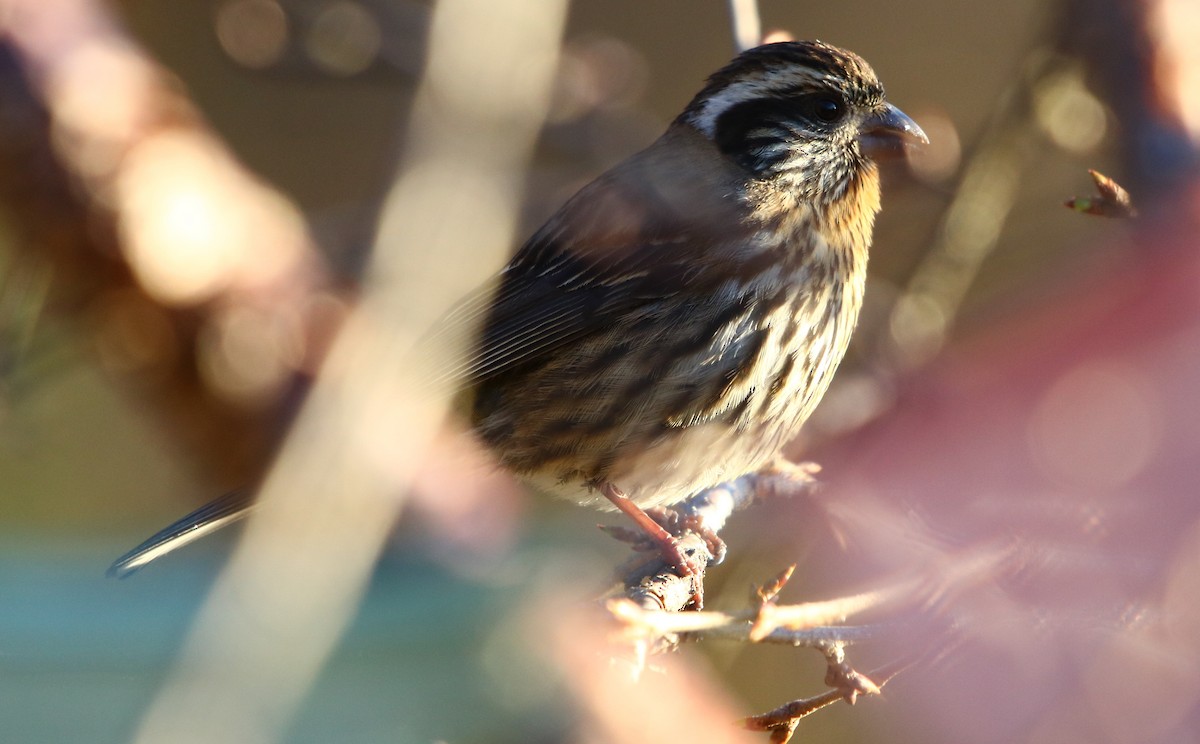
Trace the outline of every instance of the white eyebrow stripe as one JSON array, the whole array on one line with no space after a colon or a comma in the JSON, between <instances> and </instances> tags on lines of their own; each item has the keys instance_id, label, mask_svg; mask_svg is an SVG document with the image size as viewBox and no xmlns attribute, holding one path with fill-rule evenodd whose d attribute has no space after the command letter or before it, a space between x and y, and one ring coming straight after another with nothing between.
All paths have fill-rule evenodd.
<instances>
[{"instance_id":1,"label":"white eyebrow stripe","mask_svg":"<svg viewBox=\"0 0 1200 744\"><path fill-rule=\"evenodd\" d=\"M786 69L770 70L750 79L739 80L728 85L703 102L702 106L688 117L688 122L710 139L715 136L716 123L720 116L733 107L747 101L776 95L780 92L798 89L806 83L824 86L841 87L844 83L843 77L827 72L817 74L806 68L791 67Z\"/></svg>"}]
</instances>

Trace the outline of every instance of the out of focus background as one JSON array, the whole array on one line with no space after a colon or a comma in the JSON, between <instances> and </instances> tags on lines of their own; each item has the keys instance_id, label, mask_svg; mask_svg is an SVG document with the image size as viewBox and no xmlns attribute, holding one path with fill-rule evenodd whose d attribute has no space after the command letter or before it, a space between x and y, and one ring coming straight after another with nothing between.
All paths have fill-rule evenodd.
<instances>
[{"instance_id":1,"label":"out of focus background","mask_svg":"<svg viewBox=\"0 0 1200 744\"><path fill-rule=\"evenodd\" d=\"M599 592L625 549L594 528L611 517L521 494L507 483L480 489L415 475L419 492L359 589L340 597L348 629L322 634L331 651L298 673L294 698L257 714L253 696L239 700L258 737L220 738L188 725L156 729L164 720L199 721L231 704L211 689L256 689L222 657L255 653L191 629L240 533L235 529L187 548L123 581L104 577L110 561L160 527L225 490L263 481L310 383L364 290L400 273L419 284L424 271L483 276L503 258L461 238L452 252L436 239L439 206L468 219L497 207L472 186L471 168L498 172L516 216L487 234L509 252L583 183L653 140L734 49L729 9L722 0L572 0L561 30L536 3L512 3L515 20L553 41L513 64L512 90L478 85L505 24L473 33L471 3L457 2L460 16L414 0L189 0L183 3L0 0L0 740L7 742L134 741L455 742L703 740L682 720L682 699L715 716L704 736L732 741L729 720L823 691L824 660L810 650L736 644L691 646L631 697L607 684L580 645L593 636L564 610ZM1007 545L1018 564L935 608L957 641L854 707L839 705L802 722L798 735L815 741L1178 742L1200 738L1200 387L1200 56L1200 7L1192 0L759 2L767 38L817 38L857 51L875 67L893 102L923 125L933 145L887 170L864 319L838 380L792 454L821 463L823 488L810 498L765 504L737 516L726 534L731 559L709 572L709 605L743 608L750 587L797 562L786 602L831 598L954 561L979 546ZM1088 168L1108 173L1132 192L1138 219L1102 219L1062 207L1070 196L1095 196ZM540 89L529 148L454 146L454 137L519 128L510 99ZM379 222L386 205L424 191L452 195L423 208L436 226L427 234L403 219ZM401 421L340 439L373 443L376 461L404 460ZM432 38L456 39L459 43L418 95ZM864 670L900 653L883 640L849 653ZM273 619L247 612L236 622L272 637ZM402 245L410 263L379 263L377 246ZM213 663L199 671L177 661L185 646ZM398 170L416 178L392 191Z\"/></svg>"}]
</instances>

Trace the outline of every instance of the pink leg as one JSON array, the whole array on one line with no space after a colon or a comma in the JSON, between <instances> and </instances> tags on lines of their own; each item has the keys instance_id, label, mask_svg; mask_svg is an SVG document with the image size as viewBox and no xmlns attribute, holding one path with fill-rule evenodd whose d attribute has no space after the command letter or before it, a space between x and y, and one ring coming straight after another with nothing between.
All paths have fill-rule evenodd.
<instances>
[{"instance_id":1,"label":"pink leg","mask_svg":"<svg viewBox=\"0 0 1200 744\"><path fill-rule=\"evenodd\" d=\"M676 568L686 577L699 572L699 567L695 561L684 553L680 548L678 539L622 493L620 489L608 482L600 482L598 487L602 494L615 506L635 522L658 547L663 559Z\"/></svg>"}]
</instances>

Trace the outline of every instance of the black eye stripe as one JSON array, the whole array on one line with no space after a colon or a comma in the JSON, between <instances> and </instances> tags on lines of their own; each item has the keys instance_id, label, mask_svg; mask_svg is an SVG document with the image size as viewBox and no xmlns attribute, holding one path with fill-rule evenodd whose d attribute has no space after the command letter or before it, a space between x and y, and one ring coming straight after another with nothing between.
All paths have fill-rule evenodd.
<instances>
[{"instance_id":1,"label":"black eye stripe","mask_svg":"<svg viewBox=\"0 0 1200 744\"><path fill-rule=\"evenodd\" d=\"M755 148L768 147L777 143L779 139L777 134L767 134L763 134L750 136L743 140L746 147L751 148Z\"/></svg>"},{"instance_id":2,"label":"black eye stripe","mask_svg":"<svg viewBox=\"0 0 1200 744\"><path fill-rule=\"evenodd\" d=\"M716 119L713 139L722 152L737 157L753 147L761 147L773 139L771 132L777 132L775 138L787 137L790 129L785 123L798 122L815 132L827 131L845 117L849 105L837 94L827 91L789 97L766 97L749 100L730 107Z\"/></svg>"},{"instance_id":3,"label":"black eye stripe","mask_svg":"<svg viewBox=\"0 0 1200 744\"><path fill-rule=\"evenodd\" d=\"M794 106L787 100L771 98L761 98L740 103L729 108L718 117L715 123L713 137L715 143L722 152L735 156L766 140L764 129L771 129L780 121L794 114Z\"/></svg>"}]
</instances>

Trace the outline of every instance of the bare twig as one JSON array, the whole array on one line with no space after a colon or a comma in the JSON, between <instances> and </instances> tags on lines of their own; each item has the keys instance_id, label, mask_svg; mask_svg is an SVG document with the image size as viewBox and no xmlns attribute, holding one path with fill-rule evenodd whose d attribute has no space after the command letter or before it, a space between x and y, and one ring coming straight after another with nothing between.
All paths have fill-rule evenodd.
<instances>
[{"instance_id":1,"label":"bare twig","mask_svg":"<svg viewBox=\"0 0 1200 744\"><path fill-rule=\"evenodd\" d=\"M897 621L863 625L835 625L798 629L776 628L762 637L750 637L744 627L733 625L717 626L687 637L689 639L763 643L801 648L823 648L832 644L854 645L893 637L909 628L907 623Z\"/></svg>"},{"instance_id":2,"label":"bare twig","mask_svg":"<svg viewBox=\"0 0 1200 744\"><path fill-rule=\"evenodd\" d=\"M778 595L790 580L796 569L796 564L792 564L775 576L772 580L761 586L754 587L754 597L762 604L773 603L776 599Z\"/></svg>"},{"instance_id":3,"label":"bare twig","mask_svg":"<svg viewBox=\"0 0 1200 744\"><path fill-rule=\"evenodd\" d=\"M749 730L770 732L772 744L786 744L791 738L800 720L823 708L842 700L852 703L861 690L850 687L835 686L826 692L813 697L792 701L765 713L749 717L743 720L742 725ZM897 675L915 663L915 659L910 658L883 665L865 675L854 672L859 678L870 680L873 688L871 694L875 694Z\"/></svg>"},{"instance_id":4,"label":"bare twig","mask_svg":"<svg viewBox=\"0 0 1200 744\"><path fill-rule=\"evenodd\" d=\"M624 597L611 599L606 606L619 625L623 639L661 652L677 646L680 641L713 639L827 648L830 644L851 644L899 633L910 624L897 618L904 610L916 610L926 616L931 608L943 606L950 597L969 588L988 583L1012 567L1017 551L1013 545L999 545L947 556L922 574L897 576L870 590L829 600L782 606L766 600L758 606L731 612L714 611L680 612L689 584L663 582L656 576L643 583L673 588L666 594L682 604L672 606L669 599L647 600L648 592L627 591ZM849 618L871 612L889 612L892 619L877 625L839 626Z\"/></svg>"}]
</instances>

